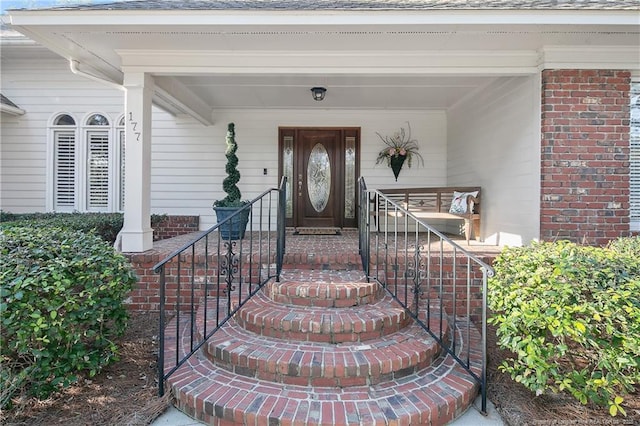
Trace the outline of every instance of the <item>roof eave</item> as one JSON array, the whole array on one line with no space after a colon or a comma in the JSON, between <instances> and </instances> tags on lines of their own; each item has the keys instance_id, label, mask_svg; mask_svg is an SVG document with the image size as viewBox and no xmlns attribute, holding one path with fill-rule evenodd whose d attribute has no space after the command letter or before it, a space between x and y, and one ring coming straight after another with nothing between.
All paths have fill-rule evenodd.
<instances>
[{"instance_id":1,"label":"roof eave","mask_svg":"<svg viewBox=\"0 0 640 426\"><path fill-rule=\"evenodd\" d=\"M4 104L0 104L0 112L15 116L20 116L25 114L26 112L25 110L18 107L14 107L9 105Z\"/></svg>"},{"instance_id":2,"label":"roof eave","mask_svg":"<svg viewBox=\"0 0 640 426\"><path fill-rule=\"evenodd\" d=\"M160 25L181 26L185 25L230 26L280 26L303 25L309 26L372 25L565 25L573 26L590 25L638 26L640 19L640 10L588 10L391 10L362 11L331 10L303 11L175 10L16 10L8 12L8 20L13 27L36 26L118 26L135 25L142 28L148 25Z\"/></svg>"}]
</instances>

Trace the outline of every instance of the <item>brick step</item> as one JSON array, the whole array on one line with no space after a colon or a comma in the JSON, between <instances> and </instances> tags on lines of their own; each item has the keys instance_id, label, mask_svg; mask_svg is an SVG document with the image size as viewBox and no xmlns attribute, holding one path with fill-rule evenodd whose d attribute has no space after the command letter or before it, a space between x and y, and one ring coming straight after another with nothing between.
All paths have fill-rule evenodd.
<instances>
[{"instance_id":1,"label":"brick step","mask_svg":"<svg viewBox=\"0 0 640 426\"><path fill-rule=\"evenodd\" d=\"M327 270L297 269L289 267L283 269L280 277L282 281L313 282L349 283L355 283L366 282L366 276L362 270L339 270L341 271Z\"/></svg>"},{"instance_id":2,"label":"brick step","mask_svg":"<svg viewBox=\"0 0 640 426\"><path fill-rule=\"evenodd\" d=\"M267 296L276 302L287 305L335 308L342 308L365 305L380 299L384 293L384 289L375 281L367 283L363 277L361 282L344 282L309 280L305 279L278 282L272 281L266 284L265 289Z\"/></svg>"},{"instance_id":3,"label":"brick step","mask_svg":"<svg viewBox=\"0 0 640 426\"><path fill-rule=\"evenodd\" d=\"M288 306L283 305L272 300L262 292L259 292L236 313L236 319L241 326L247 330L260 335L286 340L292 340L306 342L340 343L347 342L364 342L397 332L408 324L411 319L404 310L387 295L374 303L348 308L335 308Z\"/></svg>"},{"instance_id":4,"label":"brick step","mask_svg":"<svg viewBox=\"0 0 640 426\"><path fill-rule=\"evenodd\" d=\"M326 425L334 424L369 425L409 424L438 426L446 424L465 411L478 393L478 386L468 373L448 354L442 355L433 363L417 373L368 386L331 387L301 386L267 381L236 374L215 364L199 353L192 357L167 380L176 400L177 407L191 416L210 425L287 424ZM481 368L478 355L472 352L470 361L472 370L479 375ZM183 324L180 352L190 344L185 337L189 332L190 324ZM456 329L460 343L467 335L467 329ZM469 331L472 340L480 340L475 329ZM169 328L168 332L175 333L175 322ZM459 348L467 347L465 341Z\"/></svg>"},{"instance_id":5,"label":"brick step","mask_svg":"<svg viewBox=\"0 0 640 426\"><path fill-rule=\"evenodd\" d=\"M358 254L354 254L352 249L344 253L328 247L324 253L310 253L306 251L295 252L290 250L286 251L283 261L283 269L298 269L302 270L307 269L313 270L354 271L362 271L362 260Z\"/></svg>"},{"instance_id":6,"label":"brick step","mask_svg":"<svg viewBox=\"0 0 640 426\"><path fill-rule=\"evenodd\" d=\"M372 340L365 343L349 343L333 344L285 341L257 335L242 328L232 319L210 338L204 350L208 358L218 365L237 374L287 384L306 386L323 386L340 387L374 385L387 380L398 379L414 373L428 366L440 354L441 348L429 334L415 323L391 335ZM434 320L432 328L440 325Z\"/></svg>"}]
</instances>

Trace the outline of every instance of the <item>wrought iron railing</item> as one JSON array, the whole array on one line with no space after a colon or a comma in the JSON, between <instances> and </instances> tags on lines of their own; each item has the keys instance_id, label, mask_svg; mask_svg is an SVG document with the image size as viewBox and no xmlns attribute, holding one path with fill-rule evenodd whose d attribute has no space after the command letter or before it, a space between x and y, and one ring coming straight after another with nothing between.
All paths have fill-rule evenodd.
<instances>
[{"instance_id":1,"label":"wrought iron railing","mask_svg":"<svg viewBox=\"0 0 640 426\"><path fill-rule=\"evenodd\" d=\"M480 386L482 411L486 413L487 389L487 356L486 347L487 325L487 279L495 273L488 264L427 223L417 217L380 191L367 189L364 179L360 177L359 186L360 218L359 223L359 248L363 266L368 278L378 281L394 299L403 306L411 317L439 343L441 347L457 361Z\"/></svg>"},{"instance_id":2,"label":"wrought iron railing","mask_svg":"<svg viewBox=\"0 0 640 426\"><path fill-rule=\"evenodd\" d=\"M192 241L176 250L155 266L154 271L159 274L160 286L160 297L158 370L159 392L162 397L165 391L165 381L177 370L254 295L272 278L279 282L285 249L286 176L278 188L269 189L245 205L242 209L208 230ZM249 210L248 230L242 240L222 239L219 229L229 229L234 221L240 220L241 210ZM168 360L165 346L167 338L174 339L176 347ZM169 316L176 326L167 328Z\"/></svg>"}]
</instances>

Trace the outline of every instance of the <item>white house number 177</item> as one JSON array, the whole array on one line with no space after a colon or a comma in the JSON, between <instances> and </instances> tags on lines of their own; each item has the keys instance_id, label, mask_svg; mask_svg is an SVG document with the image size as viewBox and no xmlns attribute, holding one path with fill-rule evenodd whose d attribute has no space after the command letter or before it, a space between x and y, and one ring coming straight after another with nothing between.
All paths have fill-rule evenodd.
<instances>
[{"instance_id":1,"label":"white house number 177","mask_svg":"<svg viewBox=\"0 0 640 426\"><path fill-rule=\"evenodd\" d=\"M129 120L128 120L132 126L132 129L134 133L136 136L136 141L138 141L140 140L141 132L136 131L137 129L138 122L136 121L134 121L133 114L132 112L129 112Z\"/></svg>"}]
</instances>

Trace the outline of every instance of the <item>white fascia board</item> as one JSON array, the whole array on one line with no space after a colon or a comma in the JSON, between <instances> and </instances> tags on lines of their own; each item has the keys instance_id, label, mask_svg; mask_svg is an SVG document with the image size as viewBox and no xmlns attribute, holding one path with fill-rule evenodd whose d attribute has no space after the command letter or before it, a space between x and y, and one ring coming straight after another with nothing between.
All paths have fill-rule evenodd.
<instances>
[{"instance_id":1,"label":"white fascia board","mask_svg":"<svg viewBox=\"0 0 640 426\"><path fill-rule=\"evenodd\" d=\"M627 46L623 47L617 46L577 46L547 47L543 48L541 52L542 62L541 67L547 69L617 69L640 70L640 39L637 46Z\"/></svg>"},{"instance_id":2,"label":"white fascia board","mask_svg":"<svg viewBox=\"0 0 640 426\"><path fill-rule=\"evenodd\" d=\"M283 73L315 74L320 73L337 74L358 72L364 74L437 74L446 73L500 75L505 73L523 75L536 73L540 62L539 53L534 51L431 51L409 52L387 51L364 52L360 51L339 52L331 51L296 52L286 51L255 51L233 52L226 51L152 50L130 50L122 49L117 51L122 60L122 69L126 72L149 72L159 74L232 73L238 72L256 74Z\"/></svg>"},{"instance_id":3,"label":"white fascia board","mask_svg":"<svg viewBox=\"0 0 640 426\"><path fill-rule=\"evenodd\" d=\"M636 10L591 10L467 10L355 11L334 10L330 11L220 11L198 10L173 10L169 11L149 10L74 11L20 10L9 12L10 24L17 26L46 25L83 26L124 26L133 25L139 28L148 25L162 25L167 27L201 25L210 26L281 26L302 25L306 26L405 25L565 25L573 26L590 25L637 26L640 20L640 11Z\"/></svg>"}]
</instances>

